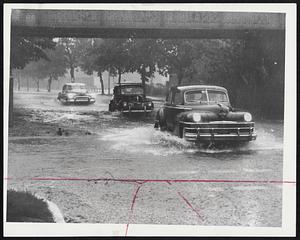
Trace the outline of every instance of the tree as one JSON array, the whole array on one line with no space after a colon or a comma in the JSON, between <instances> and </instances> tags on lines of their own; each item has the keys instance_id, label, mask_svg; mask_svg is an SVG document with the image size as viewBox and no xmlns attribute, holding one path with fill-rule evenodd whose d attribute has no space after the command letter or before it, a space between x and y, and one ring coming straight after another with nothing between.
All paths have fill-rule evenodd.
<instances>
[{"instance_id":1,"label":"tree","mask_svg":"<svg viewBox=\"0 0 300 240\"><path fill-rule=\"evenodd\" d=\"M11 36L10 57L10 74L9 107L9 123L12 127L13 109L13 86L12 69L21 69L25 67L25 65L31 61L36 61L42 58L47 59L47 55L45 54L44 50L48 48L52 49L55 47L56 43L50 38L23 37L12 34Z\"/></svg>"},{"instance_id":2,"label":"tree","mask_svg":"<svg viewBox=\"0 0 300 240\"><path fill-rule=\"evenodd\" d=\"M53 50L56 45L57 44L51 40L53 39L47 38L25 37L16 36L12 35L11 39L11 43L10 54L11 52L10 61L10 68L13 69L20 69L24 68L26 64L32 61L37 61L42 58L43 59L48 59L46 54L44 50L48 48Z\"/></svg>"},{"instance_id":3,"label":"tree","mask_svg":"<svg viewBox=\"0 0 300 240\"><path fill-rule=\"evenodd\" d=\"M138 72L141 76L142 85L145 91L145 83L149 81L149 78L153 75L156 70L157 60L160 53L161 48L158 46L160 42L155 39L132 39L132 38L128 40L129 58L128 65L129 71L134 72Z\"/></svg>"},{"instance_id":4,"label":"tree","mask_svg":"<svg viewBox=\"0 0 300 240\"><path fill-rule=\"evenodd\" d=\"M191 75L191 67L194 59L198 57L199 52L196 48L193 40L178 39L176 40L160 40L161 47L163 51L160 51L161 55L158 61L158 68L160 73L164 75L172 73L175 73L177 76L179 86L182 82L183 78L187 75Z\"/></svg>"},{"instance_id":5,"label":"tree","mask_svg":"<svg viewBox=\"0 0 300 240\"><path fill-rule=\"evenodd\" d=\"M107 67L112 75L117 75L118 77L118 83L121 83L121 75L124 73L128 72L131 61L129 53L128 44L128 39L105 39L100 46L98 46L95 50L96 52L102 56L100 62L103 62L103 65L107 66Z\"/></svg>"},{"instance_id":6,"label":"tree","mask_svg":"<svg viewBox=\"0 0 300 240\"><path fill-rule=\"evenodd\" d=\"M66 64L63 53L63 48L61 45L57 45L55 49L53 50L47 49L49 50L44 50L47 55L47 60L45 59L40 59L39 61L35 62L33 61L26 65L26 67L21 71L24 76L32 78L35 82L37 86L37 91L39 91L39 83L41 79L43 79L47 78L48 83L47 88L48 92L52 91L51 90L51 85L53 80L57 80L59 76L63 76L66 72Z\"/></svg>"},{"instance_id":7,"label":"tree","mask_svg":"<svg viewBox=\"0 0 300 240\"><path fill-rule=\"evenodd\" d=\"M65 75L67 66L64 58L63 51L63 46L59 45L54 49L56 50L47 50L46 52L49 59L48 61L43 59L36 63L38 66L37 65L37 70L39 74L39 78L43 79L44 78L48 78L48 84L47 89L49 93L51 90L51 85L53 80L57 80L59 76L63 76Z\"/></svg>"},{"instance_id":8,"label":"tree","mask_svg":"<svg viewBox=\"0 0 300 240\"><path fill-rule=\"evenodd\" d=\"M36 86L36 91L39 92L40 88L39 84L41 79L39 69L39 61L41 61L40 59L38 62L34 62L34 61L28 63L20 72L22 76L22 77L31 78L34 82Z\"/></svg>"},{"instance_id":9,"label":"tree","mask_svg":"<svg viewBox=\"0 0 300 240\"><path fill-rule=\"evenodd\" d=\"M75 69L79 66L79 62L82 54L84 50L84 44L86 41L85 39L77 38L59 38L58 43L59 45L63 46L63 51L65 58L65 60L69 69L71 80L71 82L75 82Z\"/></svg>"},{"instance_id":10,"label":"tree","mask_svg":"<svg viewBox=\"0 0 300 240\"><path fill-rule=\"evenodd\" d=\"M105 58L105 52L102 46L103 42L105 42L101 39L88 39L85 41L81 43L86 47L81 49L83 50L80 60L80 66L82 70L86 73L90 75L93 74L94 71L97 72L100 82L102 94L104 95L104 86L102 74L108 67L107 62Z\"/></svg>"},{"instance_id":11,"label":"tree","mask_svg":"<svg viewBox=\"0 0 300 240\"><path fill-rule=\"evenodd\" d=\"M95 70L99 77L102 90L102 94L104 94L104 87L102 75L104 71L108 70L110 74L114 76L118 75L118 82L121 83L121 75L124 73L129 71L130 64L132 64L129 53L128 44L128 39L92 39L90 40L85 40L86 48L81 48L81 52L80 65L81 69L88 74L92 74Z\"/></svg>"}]
</instances>

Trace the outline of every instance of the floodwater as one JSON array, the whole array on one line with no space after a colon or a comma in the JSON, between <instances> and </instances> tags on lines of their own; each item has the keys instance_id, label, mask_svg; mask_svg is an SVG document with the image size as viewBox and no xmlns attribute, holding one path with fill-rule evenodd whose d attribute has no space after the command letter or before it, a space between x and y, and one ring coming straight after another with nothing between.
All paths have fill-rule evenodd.
<instances>
[{"instance_id":1,"label":"floodwater","mask_svg":"<svg viewBox=\"0 0 300 240\"><path fill-rule=\"evenodd\" d=\"M52 135L28 137L9 137L8 178L8 187L20 190L28 190L46 198L58 205L64 216L66 222L91 223L158 224L181 224L215 226L250 226L277 227L281 226L282 196L282 185L264 181L282 181L283 139L283 122L260 122L256 123L257 140L241 147L228 147L220 149L205 149L165 132L154 129L152 116L127 117L119 113L109 113L107 109L110 97L98 95L96 104L85 106L65 106L56 101L54 93L16 93L14 100L17 108L30 110L31 114L26 116L27 122L55 123L63 129L70 126L88 131L91 135ZM154 101L156 108L161 105L162 101Z\"/></svg>"}]
</instances>

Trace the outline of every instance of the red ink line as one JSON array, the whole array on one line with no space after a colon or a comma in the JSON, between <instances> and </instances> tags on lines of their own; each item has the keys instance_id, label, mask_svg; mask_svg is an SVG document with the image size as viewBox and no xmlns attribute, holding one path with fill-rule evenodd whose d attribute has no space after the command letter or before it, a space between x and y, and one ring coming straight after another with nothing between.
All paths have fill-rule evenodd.
<instances>
[{"instance_id":1,"label":"red ink line","mask_svg":"<svg viewBox=\"0 0 300 240\"><path fill-rule=\"evenodd\" d=\"M221 183L259 183L280 184L293 184L297 182L295 181L290 181L268 180L230 180L218 179L220 180L214 179L126 179L104 178L64 178L48 177L50 178L45 177L23 178L13 178L9 177L11 178L4 178L4 180L28 180L49 181L108 181L125 182L129 182L141 184L147 182L171 182L175 183L180 182L182 183L187 182L193 182L198 183L196 182Z\"/></svg>"},{"instance_id":2,"label":"red ink line","mask_svg":"<svg viewBox=\"0 0 300 240\"><path fill-rule=\"evenodd\" d=\"M197 215L200 219L201 220L203 221L203 219L201 215L199 213L192 205L178 190L177 192L178 194L186 203Z\"/></svg>"},{"instance_id":3,"label":"red ink line","mask_svg":"<svg viewBox=\"0 0 300 240\"><path fill-rule=\"evenodd\" d=\"M203 218L199 213L192 205L188 200L188 199L181 194L181 192L177 191L176 191L177 193L185 202L192 210L193 211L194 211L200 220L203 221ZM168 181L167 183L170 185L173 185Z\"/></svg>"},{"instance_id":4,"label":"red ink line","mask_svg":"<svg viewBox=\"0 0 300 240\"><path fill-rule=\"evenodd\" d=\"M130 216L128 222L126 226L125 236L127 236L129 226L129 222L131 222L131 220L133 212L134 205L136 201L137 195L141 187L142 182L141 184L140 182L140 184L136 189L133 194L133 198L131 203Z\"/></svg>"},{"instance_id":5,"label":"red ink line","mask_svg":"<svg viewBox=\"0 0 300 240\"><path fill-rule=\"evenodd\" d=\"M139 189L140 191L141 186L142 185L138 186L138 187L135 192L134 195L132 202L131 209L132 211L136 200L136 199Z\"/></svg>"}]
</instances>

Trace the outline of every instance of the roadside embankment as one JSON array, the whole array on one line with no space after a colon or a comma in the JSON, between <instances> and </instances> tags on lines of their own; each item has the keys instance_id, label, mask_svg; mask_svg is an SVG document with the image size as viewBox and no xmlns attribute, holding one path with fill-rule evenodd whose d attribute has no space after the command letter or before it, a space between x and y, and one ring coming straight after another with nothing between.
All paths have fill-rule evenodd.
<instances>
[{"instance_id":1,"label":"roadside embankment","mask_svg":"<svg viewBox=\"0 0 300 240\"><path fill-rule=\"evenodd\" d=\"M29 192L20 192L13 190L7 190L7 222L54 222L54 219L53 215L49 209L47 202L43 200L38 198Z\"/></svg>"}]
</instances>

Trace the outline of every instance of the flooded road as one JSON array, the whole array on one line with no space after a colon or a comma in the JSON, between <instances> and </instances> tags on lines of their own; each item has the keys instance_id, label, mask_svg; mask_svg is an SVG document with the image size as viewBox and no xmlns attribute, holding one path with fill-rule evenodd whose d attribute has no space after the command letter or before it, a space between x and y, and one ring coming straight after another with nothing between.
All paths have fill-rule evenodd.
<instances>
[{"instance_id":1,"label":"flooded road","mask_svg":"<svg viewBox=\"0 0 300 240\"><path fill-rule=\"evenodd\" d=\"M152 224L181 224L215 226L250 226L277 227L281 226L282 195L282 185L265 181L282 181L283 139L283 122L258 122L256 126L258 136L257 140L242 147L219 149L203 149L165 132L161 132L153 128L153 117L128 118L118 113L107 113L110 97L98 95L95 105L83 106L65 106L56 101L54 93L16 93L14 101L17 109L27 109L30 113L24 121L31 123L53 123L64 129L71 127L85 130L88 134L79 135L66 133L61 136L54 134L35 136L10 136L9 141L8 176L8 187L20 190L28 190L46 198L58 205L64 216L66 222L91 223ZM163 102L155 101L157 107Z\"/></svg>"}]
</instances>

